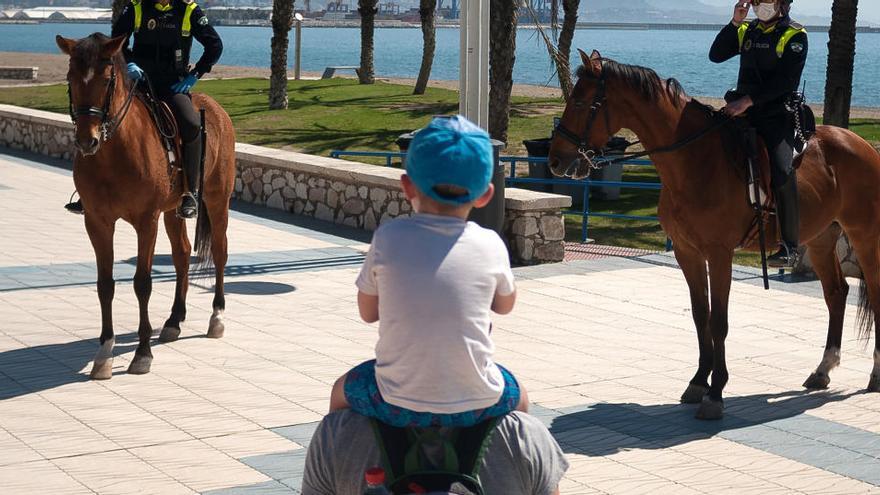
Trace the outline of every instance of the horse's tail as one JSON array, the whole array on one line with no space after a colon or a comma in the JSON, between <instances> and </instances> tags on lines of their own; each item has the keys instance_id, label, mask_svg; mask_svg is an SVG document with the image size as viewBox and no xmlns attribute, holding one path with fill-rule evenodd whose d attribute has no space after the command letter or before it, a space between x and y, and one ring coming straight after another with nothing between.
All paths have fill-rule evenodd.
<instances>
[{"instance_id":1,"label":"horse's tail","mask_svg":"<svg viewBox=\"0 0 880 495\"><path fill-rule=\"evenodd\" d=\"M868 293L866 282L863 279L860 283L860 290L858 308L856 320L856 324L858 331L859 339L866 344L870 341L871 335L874 329L874 323L875 315Z\"/></svg>"},{"instance_id":2,"label":"horse's tail","mask_svg":"<svg viewBox=\"0 0 880 495\"><path fill-rule=\"evenodd\" d=\"M212 252L212 231L211 224L203 198L199 195L198 213L197 217L194 242L197 261L195 265L191 270L191 276L198 278L202 278L208 276L212 271L214 267Z\"/></svg>"}]
</instances>

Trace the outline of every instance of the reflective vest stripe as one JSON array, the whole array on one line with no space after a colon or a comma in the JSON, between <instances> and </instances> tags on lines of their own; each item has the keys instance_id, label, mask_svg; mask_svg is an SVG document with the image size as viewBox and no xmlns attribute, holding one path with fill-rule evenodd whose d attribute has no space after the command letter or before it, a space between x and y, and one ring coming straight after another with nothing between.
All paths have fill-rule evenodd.
<instances>
[{"instance_id":1,"label":"reflective vest stripe","mask_svg":"<svg viewBox=\"0 0 880 495\"><path fill-rule=\"evenodd\" d=\"M191 26L191 17L192 13L197 6L195 2L192 2L187 5L183 18L182 23L182 36L186 37L190 36Z\"/></svg>"},{"instance_id":2,"label":"reflective vest stripe","mask_svg":"<svg viewBox=\"0 0 880 495\"><path fill-rule=\"evenodd\" d=\"M744 22L739 26L737 33L738 35L738 40L739 50L741 51L743 46L744 40L747 32L749 28L749 24Z\"/></svg>"},{"instance_id":3,"label":"reflective vest stripe","mask_svg":"<svg viewBox=\"0 0 880 495\"><path fill-rule=\"evenodd\" d=\"M133 0L132 3L134 11L134 32L138 32L141 25L142 17L142 6L140 0Z\"/></svg>"},{"instance_id":4,"label":"reflective vest stripe","mask_svg":"<svg viewBox=\"0 0 880 495\"><path fill-rule=\"evenodd\" d=\"M777 56L781 58L783 56L785 48L791 38L800 33L806 33L806 29L802 28L789 27L780 39L777 45L776 50Z\"/></svg>"}]
</instances>

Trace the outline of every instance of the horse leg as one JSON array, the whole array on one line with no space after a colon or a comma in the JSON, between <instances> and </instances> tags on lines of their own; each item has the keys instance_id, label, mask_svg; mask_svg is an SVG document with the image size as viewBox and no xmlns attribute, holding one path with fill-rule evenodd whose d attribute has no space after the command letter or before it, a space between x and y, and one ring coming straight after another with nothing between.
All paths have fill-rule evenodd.
<instances>
[{"instance_id":1,"label":"horse leg","mask_svg":"<svg viewBox=\"0 0 880 495\"><path fill-rule=\"evenodd\" d=\"M865 232L859 231L847 232L862 270L865 295L860 304L860 334L866 341L870 338L871 324L873 323L875 334L874 365L867 389L868 392L880 392L880 240L880 233L875 228Z\"/></svg>"},{"instance_id":2,"label":"horse leg","mask_svg":"<svg viewBox=\"0 0 880 495\"><path fill-rule=\"evenodd\" d=\"M840 233L840 227L833 223L828 229L815 239L808 243L808 253L814 269L822 284L825 301L829 312L829 320L827 337L823 358L815 371L808 377L803 386L809 389L826 389L830 381L830 371L839 365L842 334L846 304L849 287L842 272L836 248Z\"/></svg>"},{"instance_id":3,"label":"horse leg","mask_svg":"<svg viewBox=\"0 0 880 495\"><path fill-rule=\"evenodd\" d=\"M115 341L112 320L112 302L115 291L115 282L113 278L113 237L115 229L114 222L107 222L91 214L85 217L85 226L95 253L97 269L97 288L102 318L102 325L100 339L100 346L95 356L90 377L97 380L103 380L112 378L113 352Z\"/></svg>"},{"instance_id":4,"label":"horse leg","mask_svg":"<svg viewBox=\"0 0 880 495\"><path fill-rule=\"evenodd\" d=\"M728 332L728 310L729 298L732 276L732 262L733 252L720 249L709 257L708 263L710 288L711 294L709 327L711 332L713 347L713 359L712 382L707 394L703 399L696 415L697 419L720 419L723 415L723 400L722 393L729 377L726 364L725 347L725 342Z\"/></svg>"},{"instance_id":5,"label":"horse leg","mask_svg":"<svg viewBox=\"0 0 880 495\"><path fill-rule=\"evenodd\" d=\"M177 340L181 332L180 323L186 319L186 298L188 287L188 275L190 260L191 246L187 236L185 220L179 218L172 212L164 212L164 219L165 228L171 244L173 262L175 267L176 277L175 296L170 315L164 324L159 337L159 342L171 342Z\"/></svg>"},{"instance_id":6,"label":"horse leg","mask_svg":"<svg viewBox=\"0 0 880 495\"><path fill-rule=\"evenodd\" d=\"M680 399L682 403L699 404L709 389L708 379L712 370L713 360L713 348L709 328L709 307L706 264L701 255L695 251L688 251L676 244L675 255L683 273L689 288L692 313L697 335L699 347L699 358L698 369Z\"/></svg>"},{"instance_id":7,"label":"horse leg","mask_svg":"<svg viewBox=\"0 0 880 495\"><path fill-rule=\"evenodd\" d=\"M221 338L225 331L225 325L223 319L223 314L225 310L224 277L224 272L228 257L228 248L226 232L228 223L228 199L224 196L223 199L207 208L211 224L212 245L211 249L215 272L215 278L214 297L212 305L213 312L209 322L209 326L207 334L208 338Z\"/></svg>"},{"instance_id":8,"label":"horse leg","mask_svg":"<svg viewBox=\"0 0 880 495\"><path fill-rule=\"evenodd\" d=\"M150 341L152 334L152 327L149 321L148 305L152 289L152 277L151 273L153 257L158 228L158 217L155 213L142 220L136 228L138 241L138 257L137 266L134 278L134 289L138 300L139 310L139 325L138 330L139 344L136 350L135 355L128 369L129 374L145 374L149 372L153 357L150 347Z\"/></svg>"}]
</instances>

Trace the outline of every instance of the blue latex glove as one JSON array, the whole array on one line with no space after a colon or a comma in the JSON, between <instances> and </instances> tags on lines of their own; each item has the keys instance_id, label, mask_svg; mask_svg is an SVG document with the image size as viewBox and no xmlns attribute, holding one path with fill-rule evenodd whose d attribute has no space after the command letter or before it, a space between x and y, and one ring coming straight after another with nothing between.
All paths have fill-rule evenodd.
<instances>
[{"instance_id":1,"label":"blue latex glove","mask_svg":"<svg viewBox=\"0 0 880 495\"><path fill-rule=\"evenodd\" d=\"M189 74L181 81L173 85L172 85L171 89L176 93L189 93L191 89L196 83L198 81L197 77L193 74Z\"/></svg>"},{"instance_id":2,"label":"blue latex glove","mask_svg":"<svg viewBox=\"0 0 880 495\"><path fill-rule=\"evenodd\" d=\"M138 81L142 79L144 74L142 69L136 64L130 61L127 65L127 70L128 76L132 81Z\"/></svg>"}]
</instances>

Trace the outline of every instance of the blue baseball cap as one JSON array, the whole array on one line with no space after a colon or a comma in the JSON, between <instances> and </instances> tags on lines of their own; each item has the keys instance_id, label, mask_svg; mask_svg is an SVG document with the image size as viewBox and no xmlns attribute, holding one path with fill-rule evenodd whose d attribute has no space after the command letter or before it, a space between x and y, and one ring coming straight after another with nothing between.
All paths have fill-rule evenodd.
<instances>
[{"instance_id":1,"label":"blue baseball cap","mask_svg":"<svg viewBox=\"0 0 880 495\"><path fill-rule=\"evenodd\" d=\"M452 117L435 117L429 125L416 133L408 149L406 157L406 172L416 186L422 193L439 202L449 204L466 204L477 199L487 191L493 172L493 151L489 135L485 131L462 116L457 115ZM452 185L466 190L468 194L452 198L442 196L433 189L439 185Z\"/></svg>"}]
</instances>

